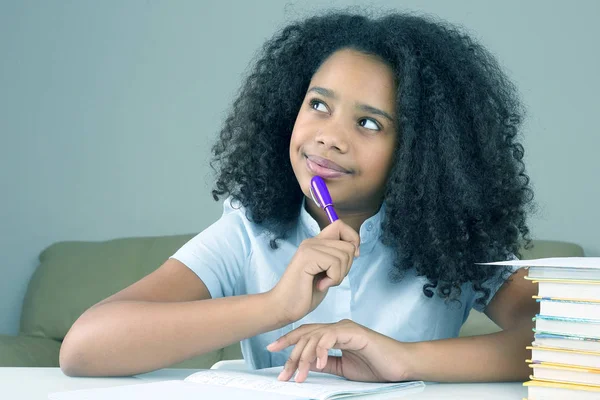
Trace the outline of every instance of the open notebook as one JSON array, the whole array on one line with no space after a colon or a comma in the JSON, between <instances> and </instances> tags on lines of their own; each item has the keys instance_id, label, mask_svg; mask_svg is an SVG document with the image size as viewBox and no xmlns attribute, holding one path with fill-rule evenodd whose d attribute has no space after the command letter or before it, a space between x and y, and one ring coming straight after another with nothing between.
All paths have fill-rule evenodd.
<instances>
[{"instance_id":1,"label":"open notebook","mask_svg":"<svg viewBox=\"0 0 600 400\"><path fill-rule=\"evenodd\" d=\"M394 391L399 397L404 394L411 394L424 390L424 383L420 381L394 383L368 383L351 381L329 374L310 372L306 381L301 383L277 381L277 378L283 367L274 367L260 370L248 371L214 370L202 370L192 374L183 380L156 382L96 389L89 389L52 393L47 397L51 400L105 400L138 398L146 400L165 399L174 400L211 398L226 399L232 398L255 399L310 399L327 400Z\"/></svg>"}]
</instances>

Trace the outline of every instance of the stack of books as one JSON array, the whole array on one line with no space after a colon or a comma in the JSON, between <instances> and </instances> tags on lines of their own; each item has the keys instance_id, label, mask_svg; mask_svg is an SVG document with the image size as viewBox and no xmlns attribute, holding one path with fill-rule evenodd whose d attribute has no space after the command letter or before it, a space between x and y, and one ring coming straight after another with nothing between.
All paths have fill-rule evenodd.
<instances>
[{"instance_id":1,"label":"stack of books","mask_svg":"<svg viewBox=\"0 0 600 400\"><path fill-rule=\"evenodd\" d=\"M516 261L506 263L512 265L529 266L526 279L539 284L538 295L533 298L540 303L540 313L535 316L534 341L526 348L531 350L531 360L526 360L532 370L529 381L523 383L528 389L528 399L587 399L600 399L600 257L566 257Z\"/></svg>"}]
</instances>

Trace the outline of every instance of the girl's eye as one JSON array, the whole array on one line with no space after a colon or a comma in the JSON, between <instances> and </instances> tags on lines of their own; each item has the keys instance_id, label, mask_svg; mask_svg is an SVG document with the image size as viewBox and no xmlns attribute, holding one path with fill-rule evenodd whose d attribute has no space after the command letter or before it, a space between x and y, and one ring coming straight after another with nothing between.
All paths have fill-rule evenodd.
<instances>
[{"instance_id":1,"label":"girl's eye","mask_svg":"<svg viewBox=\"0 0 600 400\"><path fill-rule=\"evenodd\" d=\"M366 129L379 131L381 128L378 123L374 120L369 118L364 118L360 120L359 121L359 126L366 128Z\"/></svg>"},{"instance_id":2,"label":"girl's eye","mask_svg":"<svg viewBox=\"0 0 600 400\"><path fill-rule=\"evenodd\" d=\"M322 102L318 100L311 100L309 104L310 104L310 107L318 111L323 112L328 112L328 110L325 104Z\"/></svg>"}]
</instances>

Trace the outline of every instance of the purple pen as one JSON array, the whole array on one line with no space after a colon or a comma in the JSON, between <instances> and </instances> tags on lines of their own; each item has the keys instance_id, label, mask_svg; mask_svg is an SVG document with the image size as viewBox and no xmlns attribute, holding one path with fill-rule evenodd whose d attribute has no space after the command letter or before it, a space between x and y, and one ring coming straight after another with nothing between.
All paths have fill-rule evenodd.
<instances>
[{"instance_id":1,"label":"purple pen","mask_svg":"<svg viewBox=\"0 0 600 400\"><path fill-rule=\"evenodd\" d=\"M312 197L315 202L320 208L324 209L331 223L332 223L338 219L338 217L334 209L332 200L326 185L323 179L319 176L315 176L311 179L310 192Z\"/></svg>"}]
</instances>

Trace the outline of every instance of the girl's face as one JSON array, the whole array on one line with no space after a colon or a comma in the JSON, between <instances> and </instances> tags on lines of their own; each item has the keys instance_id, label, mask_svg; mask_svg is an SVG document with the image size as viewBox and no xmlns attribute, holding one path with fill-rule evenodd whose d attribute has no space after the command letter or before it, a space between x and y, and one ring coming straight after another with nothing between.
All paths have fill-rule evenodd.
<instances>
[{"instance_id":1,"label":"girl's face","mask_svg":"<svg viewBox=\"0 0 600 400\"><path fill-rule=\"evenodd\" d=\"M396 138L395 104L396 86L392 70L376 57L348 49L343 49L332 54L314 74L295 122L290 144L290 159L294 172L304 194L310 199L310 180L314 175L320 175L326 182L339 215L348 215L367 212L374 213L380 208L388 175L392 165ZM309 211L316 206L310 200Z\"/></svg>"}]
</instances>

